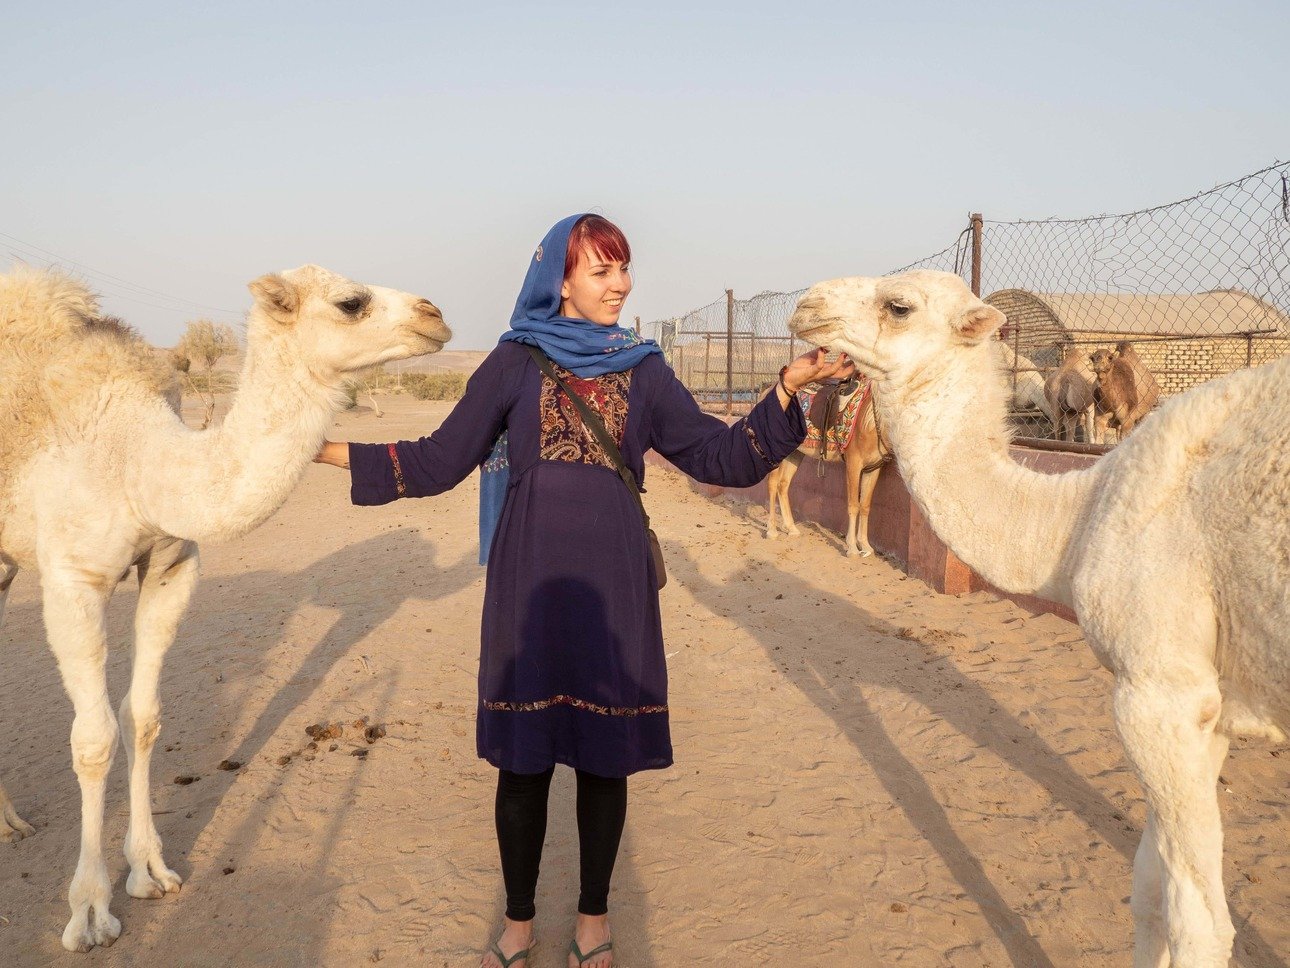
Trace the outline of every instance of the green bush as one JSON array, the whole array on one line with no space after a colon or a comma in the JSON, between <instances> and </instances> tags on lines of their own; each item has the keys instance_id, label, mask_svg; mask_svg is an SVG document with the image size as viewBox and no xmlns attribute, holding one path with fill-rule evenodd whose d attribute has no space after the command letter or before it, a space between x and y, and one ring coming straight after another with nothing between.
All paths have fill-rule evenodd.
<instances>
[{"instance_id":1,"label":"green bush","mask_svg":"<svg viewBox=\"0 0 1290 968\"><path fill-rule=\"evenodd\" d=\"M469 374L457 371L425 374L418 373L402 375L403 389L419 400L456 400L462 398Z\"/></svg>"}]
</instances>

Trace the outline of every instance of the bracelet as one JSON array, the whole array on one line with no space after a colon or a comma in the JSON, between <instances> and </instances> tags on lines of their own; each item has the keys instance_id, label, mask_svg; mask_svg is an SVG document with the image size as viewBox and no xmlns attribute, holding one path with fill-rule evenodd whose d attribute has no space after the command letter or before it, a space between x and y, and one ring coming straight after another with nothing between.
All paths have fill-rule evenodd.
<instances>
[{"instance_id":1,"label":"bracelet","mask_svg":"<svg viewBox=\"0 0 1290 968\"><path fill-rule=\"evenodd\" d=\"M795 396L796 391L790 390L784 382L784 374L788 367L784 365L779 372L778 381L779 385L789 397L790 399Z\"/></svg>"}]
</instances>

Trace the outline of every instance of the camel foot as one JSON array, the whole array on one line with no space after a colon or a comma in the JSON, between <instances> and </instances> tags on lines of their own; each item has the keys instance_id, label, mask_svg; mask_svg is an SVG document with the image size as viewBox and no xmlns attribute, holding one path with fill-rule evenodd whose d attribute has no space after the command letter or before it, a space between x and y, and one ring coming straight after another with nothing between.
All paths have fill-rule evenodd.
<instances>
[{"instance_id":1,"label":"camel foot","mask_svg":"<svg viewBox=\"0 0 1290 968\"><path fill-rule=\"evenodd\" d=\"M0 814L0 842L9 843L14 843L26 837L34 835L35 829L24 821L9 805Z\"/></svg>"},{"instance_id":2,"label":"camel foot","mask_svg":"<svg viewBox=\"0 0 1290 968\"><path fill-rule=\"evenodd\" d=\"M138 868L132 869L126 884L127 893L132 897L143 899L159 899L167 893L176 893L181 889L182 878L167 867L159 856Z\"/></svg>"},{"instance_id":3,"label":"camel foot","mask_svg":"<svg viewBox=\"0 0 1290 968\"><path fill-rule=\"evenodd\" d=\"M776 540L778 537L778 532L774 531L767 531L765 536L767 540Z\"/></svg>"},{"instance_id":4,"label":"camel foot","mask_svg":"<svg viewBox=\"0 0 1290 968\"><path fill-rule=\"evenodd\" d=\"M67 951L88 952L95 946L110 947L121 934L121 926L119 920L111 914L108 908L108 900L99 903L86 902L74 908L72 917L62 934L62 945Z\"/></svg>"},{"instance_id":5,"label":"camel foot","mask_svg":"<svg viewBox=\"0 0 1290 968\"><path fill-rule=\"evenodd\" d=\"M873 553L871 548L858 547L849 547L846 552L847 558L867 558L872 557Z\"/></svg>"},{"instance_id":6,"label":"camel foot","mask_svg":"<svg viewBox=\"0 0 1290 968\"><path fill-rule=\"evenodd\" d=\"M792 526L785 529L785 533L789 536L793 537L797 537L801 535L801 531L795 526Z\"/></svg>"}]
</instances>

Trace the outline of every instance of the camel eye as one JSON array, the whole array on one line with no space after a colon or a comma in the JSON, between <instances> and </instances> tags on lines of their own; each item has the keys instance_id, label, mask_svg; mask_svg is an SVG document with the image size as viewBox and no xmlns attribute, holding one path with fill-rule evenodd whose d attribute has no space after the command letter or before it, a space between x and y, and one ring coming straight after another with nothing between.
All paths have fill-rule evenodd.
<instances>
[{"instance_id":1,"label":"camel eye","mask_svg":"<svg viewBox=\"0 0 1290 968\"><path fill-rule=\"evenodd\" d=\"M366 301L359 297L353 297L336 304L337 308L350 315L356 315L364 308Z\"/></svg>"},{"instance_id":2,"label":"camel eye","mask_svg":"<svg viewBox=\"0 0 1290 968\"><path fill-rule=\"evenodd\" d=\"M899 302L893 301L888 304L891 314L898 318L907 317L912 310L910 306Z\"/></svg>"}]
</instances>

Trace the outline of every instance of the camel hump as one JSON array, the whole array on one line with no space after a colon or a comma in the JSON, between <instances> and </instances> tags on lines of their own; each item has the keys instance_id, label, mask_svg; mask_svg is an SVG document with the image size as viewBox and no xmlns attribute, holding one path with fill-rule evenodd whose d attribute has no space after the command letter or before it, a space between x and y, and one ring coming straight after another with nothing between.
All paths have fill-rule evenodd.
<instances>
[{"instance_id":1,"label":"camel hump","mask_svg":"<svg viewBox=\"0 0 1290 968\"><path fill-rule=\"evenodd\" d=\"M44 342L89 333L101 316L98 298L84 283L68 274L56 269L40 269L22 265L0 276L0 339Z\"/></svg>"},{"instance_id":2,"label":"camel hump","mask_svg":"<svg viewBox=\"0 0 1290 968\"><path fill-rule=\"evenodd\" d=\"M76 426L102 404L101 388L110 384L134 385L146 393L159 394L173 405L178 399L178 381L168 359L155 353L146 341L120 320L101 314L97 296L84 283L63 272L21 266L0 275L0 479L5 468L36 447L48 428L61 422Z\"/></svg>"}]
</instances>

